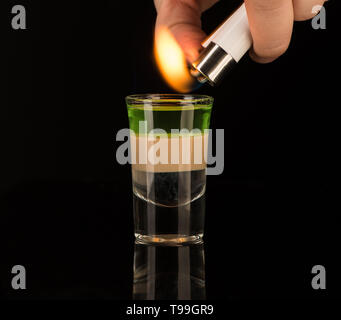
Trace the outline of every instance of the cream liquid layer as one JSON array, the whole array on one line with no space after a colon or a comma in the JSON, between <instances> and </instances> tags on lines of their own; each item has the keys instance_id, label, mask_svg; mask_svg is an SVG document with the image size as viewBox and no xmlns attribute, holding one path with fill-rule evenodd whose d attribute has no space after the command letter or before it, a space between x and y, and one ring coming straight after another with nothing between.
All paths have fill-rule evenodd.
<instances>
[{"instance_id":1,"label":"cream liquid layer","mask_svg":"<svg viewBox=\"0 0 341 320\"><path fill-rule=\"evenodd\" d=\"M132 135L130 137L131 146L132 166L133 171L136 170L150 172L180 172L196 170L202 170L206 168L206 162L208 139L208 134L196 135L161 136L150 136L142 135L138 136Z\"/></svg>"}]
</instances>

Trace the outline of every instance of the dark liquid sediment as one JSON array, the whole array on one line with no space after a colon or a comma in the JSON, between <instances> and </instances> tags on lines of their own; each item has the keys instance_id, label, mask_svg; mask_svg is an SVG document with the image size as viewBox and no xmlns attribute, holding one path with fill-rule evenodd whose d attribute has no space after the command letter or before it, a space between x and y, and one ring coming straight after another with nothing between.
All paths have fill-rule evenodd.
<instances>
[{"instance_id":1,"label":"dark liquid sediment","mask_svg":"<svg viewBox=\"0 0 341 320\"><path fill-rule=\"evenodd\" d=\"M204 231L205 201L204 195L205 191L206 181L205 169L179 172L150 172L133 170L134 210L135 234L138 239L148 242L165 242L169 241L177 243L198 241L202 236Z\"/></svg>"}]
</instances>

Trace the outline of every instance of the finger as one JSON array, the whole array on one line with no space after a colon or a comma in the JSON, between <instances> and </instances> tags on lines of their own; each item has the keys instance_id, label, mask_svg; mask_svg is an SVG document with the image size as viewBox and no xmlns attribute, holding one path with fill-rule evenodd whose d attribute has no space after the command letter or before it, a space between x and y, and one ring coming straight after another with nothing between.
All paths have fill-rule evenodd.
<instances>
[{"instance_id":1,"label":"finger","mask_svg":"<svg viewBox=\"0 0 341 320\"><path fill-rule=\"evenodd\" d=\"M171 32L183 50L187 59L190 63L198 58L201 47L201 42L205 39L206 35L201 29L201 13L215 3L217 0L200 1L190 0L155 0L155 5L157 10L156 31L161 26L166 26Z\"/></svg>"},{"instance_id":2,"label":"finger","mask_svg":"<svg viewBox=\"0 0 341 320\"><path fill-rule=\"evenodd\" d=\"M201 8L201 12L203 12L210 8L211 7L220 0L200 0L198 1Z\"/></svg>"},{"instance_id":3,"label":"finger","mask_svg":"<svg viewBox=\"0 0 341 320\"><path fill-rule=\"evenodd\" d=\"M290 42L293 24L293 10L292 1L286 0L245 0L251 34L253 39L253 47L250 51L250 55L254 61L262 63L267 63L276 59L286 51Z\"/></svg>"},{"instance_id":4,"label":"finger","mask_svg":"<svg viewBox=\"0 0 341 320\"><path fill-rule=\"evenodd\" d=\"M316 6L320 6L319 7L323 5L325 1L323 0L293 0L294 14L294 19L297 21L301 21L310 19L316 15L318 10L320 9L316 9Z\"/></svg>"},{"instance_id":5,"label":"finger","mask_svg":"<svg viewBox=\"0 0 341 320\"><path fill-rule=\"evenodd\" d=\"M198 1L193 0L200 6L201 12L202 12L208 9L213 6L213 5L219 1L220 0L196 0ZM154 0L154 3L157 11L158 11L161 4L164 0ZM180 0L176 0L174 1L178 1ZM192 2L194 1L189 1Z\"/></svg>"}]
</instances>

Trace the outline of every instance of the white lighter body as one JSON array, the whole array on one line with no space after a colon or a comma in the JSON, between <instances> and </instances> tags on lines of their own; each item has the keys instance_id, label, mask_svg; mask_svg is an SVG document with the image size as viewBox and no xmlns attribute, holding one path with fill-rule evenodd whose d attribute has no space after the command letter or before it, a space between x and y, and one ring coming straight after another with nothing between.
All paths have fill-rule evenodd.
<instances>
[{"instance_id":1,"label":"white lighter body","mask_svg":"<svg viewBox=\"0 0 341 320\"><path fill-rule=\"evenodd\" d=\"M204 48L199 57L192 65L191 73L201 82L205 82L208 81L211 85L215 85L221 81L224 76L243 56L250 48L252 44L252 39L251 35L246 10L244 2L237 10L202 43Z\"/></svg>"}]
</instances>

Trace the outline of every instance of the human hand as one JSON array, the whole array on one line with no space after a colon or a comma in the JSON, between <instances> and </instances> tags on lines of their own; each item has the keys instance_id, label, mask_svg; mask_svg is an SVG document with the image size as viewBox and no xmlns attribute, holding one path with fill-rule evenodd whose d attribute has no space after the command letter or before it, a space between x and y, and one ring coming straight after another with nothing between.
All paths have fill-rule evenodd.
<instances>
[{"instance_id":1,"label":"human hand","mask_svg":"<svg viewBox=\"0 0 341 320\"><path fill-rule=\"evenodd\" d=\"M253 46L250 51L250 55L253 60L260 63L266 63L271 62L283 54L287 49L290 42L294 20L300 21L309 19L313 17L312 8L317 5L322 5L326 0L244 0L247 12L251 33L253 40ZM155 6L157 11L156 32L160 26L166 26L173 35L181 47L187 59L190 63L196 60L202 47L201 42L205 39L206 35L201 28L201 14L219 0L154 0Z\"/></svg>"}]
</instances>

